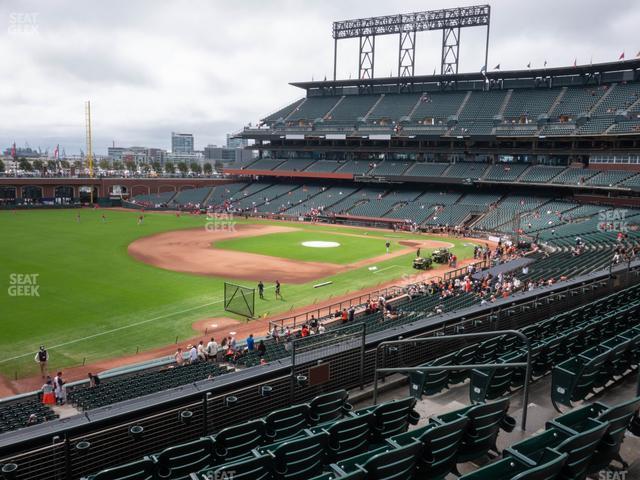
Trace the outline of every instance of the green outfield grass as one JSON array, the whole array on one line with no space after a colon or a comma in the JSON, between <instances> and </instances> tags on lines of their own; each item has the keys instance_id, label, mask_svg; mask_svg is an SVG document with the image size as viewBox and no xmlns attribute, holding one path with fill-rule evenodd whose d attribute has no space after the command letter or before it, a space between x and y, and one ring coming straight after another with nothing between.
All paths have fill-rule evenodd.
<instances>
[{"instance_id":1,"label":"green outfield grass","mask_svg":"<svg viewBox=\"0 0 640 480\"><path fill-rule=\"evenodd\" d=\"M205 226L204 217L147 214L142 226L136 223L138 212L121 212L84 209L80 213L80 222L76 221L76 210L64 210L0 212L0 288L0 309L2 321L0 340L0 374L21 377L36 373L35 352L42 342L50 348L52 368L61 368L134 353L193 337L192 322L206 317L231 316L222 309L223 280L234 281L232 271L227 279L198 276L159 269L129 258L126 247L137 238L161 232ZM284 301L274 300L271 290L267 290L267 299L257 302L257 314L275 314L391 280L415 272L410 266L413 253L376 263L375 273L366 266L327 278L332 284L319 290L312 288L312 284L283 285ZM359 259L381 255L384 251L384 240L350 237L347 233L362 235L367 231L362 229L291 223L302 230L290 238L317 240L332 238L348 248L325 249L336 251L335 263L349 263ZM299 252L283 244L282 234L278 234L275 242L265 242L265 250L255 250L263 237L237 239L235 244L224 247L301 259L300 252L309 253L303 259L329 261L324 249L300 248ZM11 296L13 283L27 279L18 275L36 274L37 296ZM415 235L371 230L368 234L390 239L393 244L403 239L419 238ZM454 251L460 259L471 257L473 246L450 238L455 245ZM106 223L100 218L104 212L107 216Z\"/></svg>"},{"instance_id":2,"label":"green outfield grass","mask_svg":"<svg viewBox=\"0 0 640 480\"><path fill-rule=\"evenodd\" d=\"M391 243L391 249L398 248L406 248L398 245L396 239L385 239L377 236L379 232L371 233L377 238L367 238L361 233L357 236L350 232L343 232L327 233L312 229L301 231L269 234L215 242L215 246L219 248L237 251L262 254L303 261L310 261L340 264L349 264L361 260L378 256L385 253L385 244L387 240ZM313 248L304 246L302 242L315 241L336 242L340 246L329 248Z\"/></svg>"}]
</instances>

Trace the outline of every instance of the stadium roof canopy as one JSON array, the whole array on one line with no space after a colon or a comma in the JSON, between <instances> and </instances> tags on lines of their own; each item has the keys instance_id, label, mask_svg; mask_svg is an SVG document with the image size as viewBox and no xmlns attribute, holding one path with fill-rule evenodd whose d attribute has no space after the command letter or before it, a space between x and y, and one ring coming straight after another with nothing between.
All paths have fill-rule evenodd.
<instances>
[{"instance_id":1,"label":"stadium roof canopy","mask_svg":"<svg viewBox=\"0 0 640 480\"><path fill-rule=\"evenodd\" d=\"M320 89L328 89L336 87L368 87L384 85L435 83L450 84L454 82L464 82L488 80L495 82L520 79L524 80L551 79L559 77L601 78L607 74L629 72L622 77L629 81L637 79L640 68L640 59L610 62L594 64L549 68L514 70L496 70L489 72L477 72L440 75L419 75L407 77L384 77L365 79L330 80L303 82L291 82L290 85L307 90Z\"/></svg>"}]
</instances>

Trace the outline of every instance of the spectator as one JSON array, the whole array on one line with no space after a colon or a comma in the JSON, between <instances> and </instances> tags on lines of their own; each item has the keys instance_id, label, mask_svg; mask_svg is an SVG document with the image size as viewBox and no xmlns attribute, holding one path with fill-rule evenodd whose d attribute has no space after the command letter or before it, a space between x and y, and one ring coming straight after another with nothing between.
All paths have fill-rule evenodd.
<instances>
[{"instance_id":1,"label":"spectator","mask_svg":"<svg viewBox=\"0 0 640 480\"><path fill-rule=\"evenodd\" d=\"M201 339L197 347L197 351L198 361L206 361L207 357L206 352L203 341Z\"/></svg>"},{"instance_id":2,"label":"spectator","mask_svg":"<svg viewBox=\"0 0 640 480\"><path fill-rule=\"evenodd\" d=\"M305 324L304 324L301 329L301 335L302 337L306 337L310 334L308 326Z\"/></svg>"},{"instance_id":3,"label":"spectator","mask_svg":"<svg viewBox=\"0 0 640 480\"><path fill-rule=\"evenodd\" d=\"M94 375L90 372L89 374L88 372L88 376L90 388L92 388L97 386L100 384L100 380L98 376L99 375Z\"/></svg>"},{"instance_id":4,"label":"spectator","mask_svg":"<svg viewBox=\"0 0 640 480\"><path fill-rule=\"evenodd\" d=\"M342 323L346 323L348 320L348 313L346 309L347 308L344 308L341 315Z\"/></svg>"},{"instance_id":5,"label":"spectator","mask_svg":"<svg viewBox=\"0 0 640 480\"><path fill-rule=\"evenodd\" d=\"M260 340L258 345L257 348L257 352L260 357L263 357L266 353L266 346L263 340Z\"/></svg>"},{"instance_id":6,"label":"spectator","mask_svg":"<svg viewBox=\"0 0 640 480\"><path fill-rule=\"evenodd\" d=\"M42 387L42 403L46 405L53 405L56 403L54 389L51 378L47 377L46 383Z\"/></svg>"},{"instance_id":7,"label":"spectator","mask_svg":"<svg viewBox=\"0 0 640 480\"><path fill-rule=\"evenodd\" d=\"M48 353L43 344L41 345L38 352L36 353L35 360L39 364L41 375L43 379L47 376L47 369L49 358Z\"/></svg>"},{"instance_id":8,"label":"spectator","mask_svg":"<svg viewBox=\"0 0 640 480\"><path fill-rule=\"evenodd\" d=\"M190 344L186 347L189 352L189 363L193 364L198 362L198 354L196 346Z\"/></svg>"},{"instance_id":9,"label":"spectator","mask_svg":"<svg viewBox=\"0 0 640 480\"><path fill-rule=\"evenodd\" d=\"M254 350L254 339L253 334L250 334L246 341L247 348L248 352L253 352Z\"/></svg>"},{"instance_id":10,"label":"spectator","mask_svg":"<svg viewBox=\"0 0 640 480\"><path fill-rule=\"evenodd\" d=\"M54 377L53 382L54 389L56 401L56 405L63 405L65 401L65 389L64 387L65 383L62 377L62 372L58 372L56 376Z\"/></svg>"},{"instance_id":11,"label":"spectator","mask_svg":"<svg viewBox=\"0 0 640 480\"><path fill-rule=\"evenodd\" d=\"M179 366L183 365L185 361L184 359L183 352L181 347L178 347L177 351L175 352L174 357L176 364Z\"/></svg>"},{"instance_id":12,"label":"spectator","mask_svg":"<svg viewBox=\"0 0 640 480\"><path fill-rule=\"evenodd\" d=\"M215 341L214 337L211 337L211 338L207 345L206 350L207 357L209 361L217 361L218 345L216 341Z\"/></svg>"},{"instance_id":13,"label":"spectator","mask_svg":"<svg viewBox=\"0 0 640 480\"><path fill-rule=\"evenodd\" d=\"M318 333L321 334L325 333L325 327L321 322L318 327Z\"/></svg>"}]
</instances>

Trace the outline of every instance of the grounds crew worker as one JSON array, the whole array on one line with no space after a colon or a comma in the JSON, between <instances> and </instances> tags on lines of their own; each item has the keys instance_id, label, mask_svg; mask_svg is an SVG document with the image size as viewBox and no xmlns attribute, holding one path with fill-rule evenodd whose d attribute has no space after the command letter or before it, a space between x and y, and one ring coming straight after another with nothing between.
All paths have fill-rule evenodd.
<instances>
[{"instance_id":1,"label":"grounds crew worker","mask_svg":"<svg viewBox=\"0 0 640 480\"><path fill-rule=\"evenodd\" d=\"M42 378L45 378L47 374L47 366L49 358L48 352L42 344L39 350L35 356L35 361L40 364L40 369Z\"/></svg>"}]
</instances>

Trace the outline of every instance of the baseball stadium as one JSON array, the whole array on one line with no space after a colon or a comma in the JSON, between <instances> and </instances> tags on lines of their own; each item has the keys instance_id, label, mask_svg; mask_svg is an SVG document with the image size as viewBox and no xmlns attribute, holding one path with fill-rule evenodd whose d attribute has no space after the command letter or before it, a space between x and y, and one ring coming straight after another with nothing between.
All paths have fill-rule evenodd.
<instances>
[{"instance_id":1,"label":"baseball stadium","mask_svg":"<svg viewBox=\"0 0 640 480\"><path fill-rule=\"evenodd\" d=\"M215 480L640 479L640 59L514 70L488 69L491 6L478 5L333 22L334 78L292 83L300 97L234 134L256 155L227 164L216 176L129 177L86 175L59 177L0 176L0 274L7 294L0 296L0 479L14 480ZM443 37L439 73L415 75L416 34L433 30ZM478 72L458 72L462 29L486 33L484 68ZM376 38L392 36L398 49L397 71L387 77L374 76ZM357 79L338 79L336 68L339 40L359 39Z\"/></svg>"}]
</instances>

